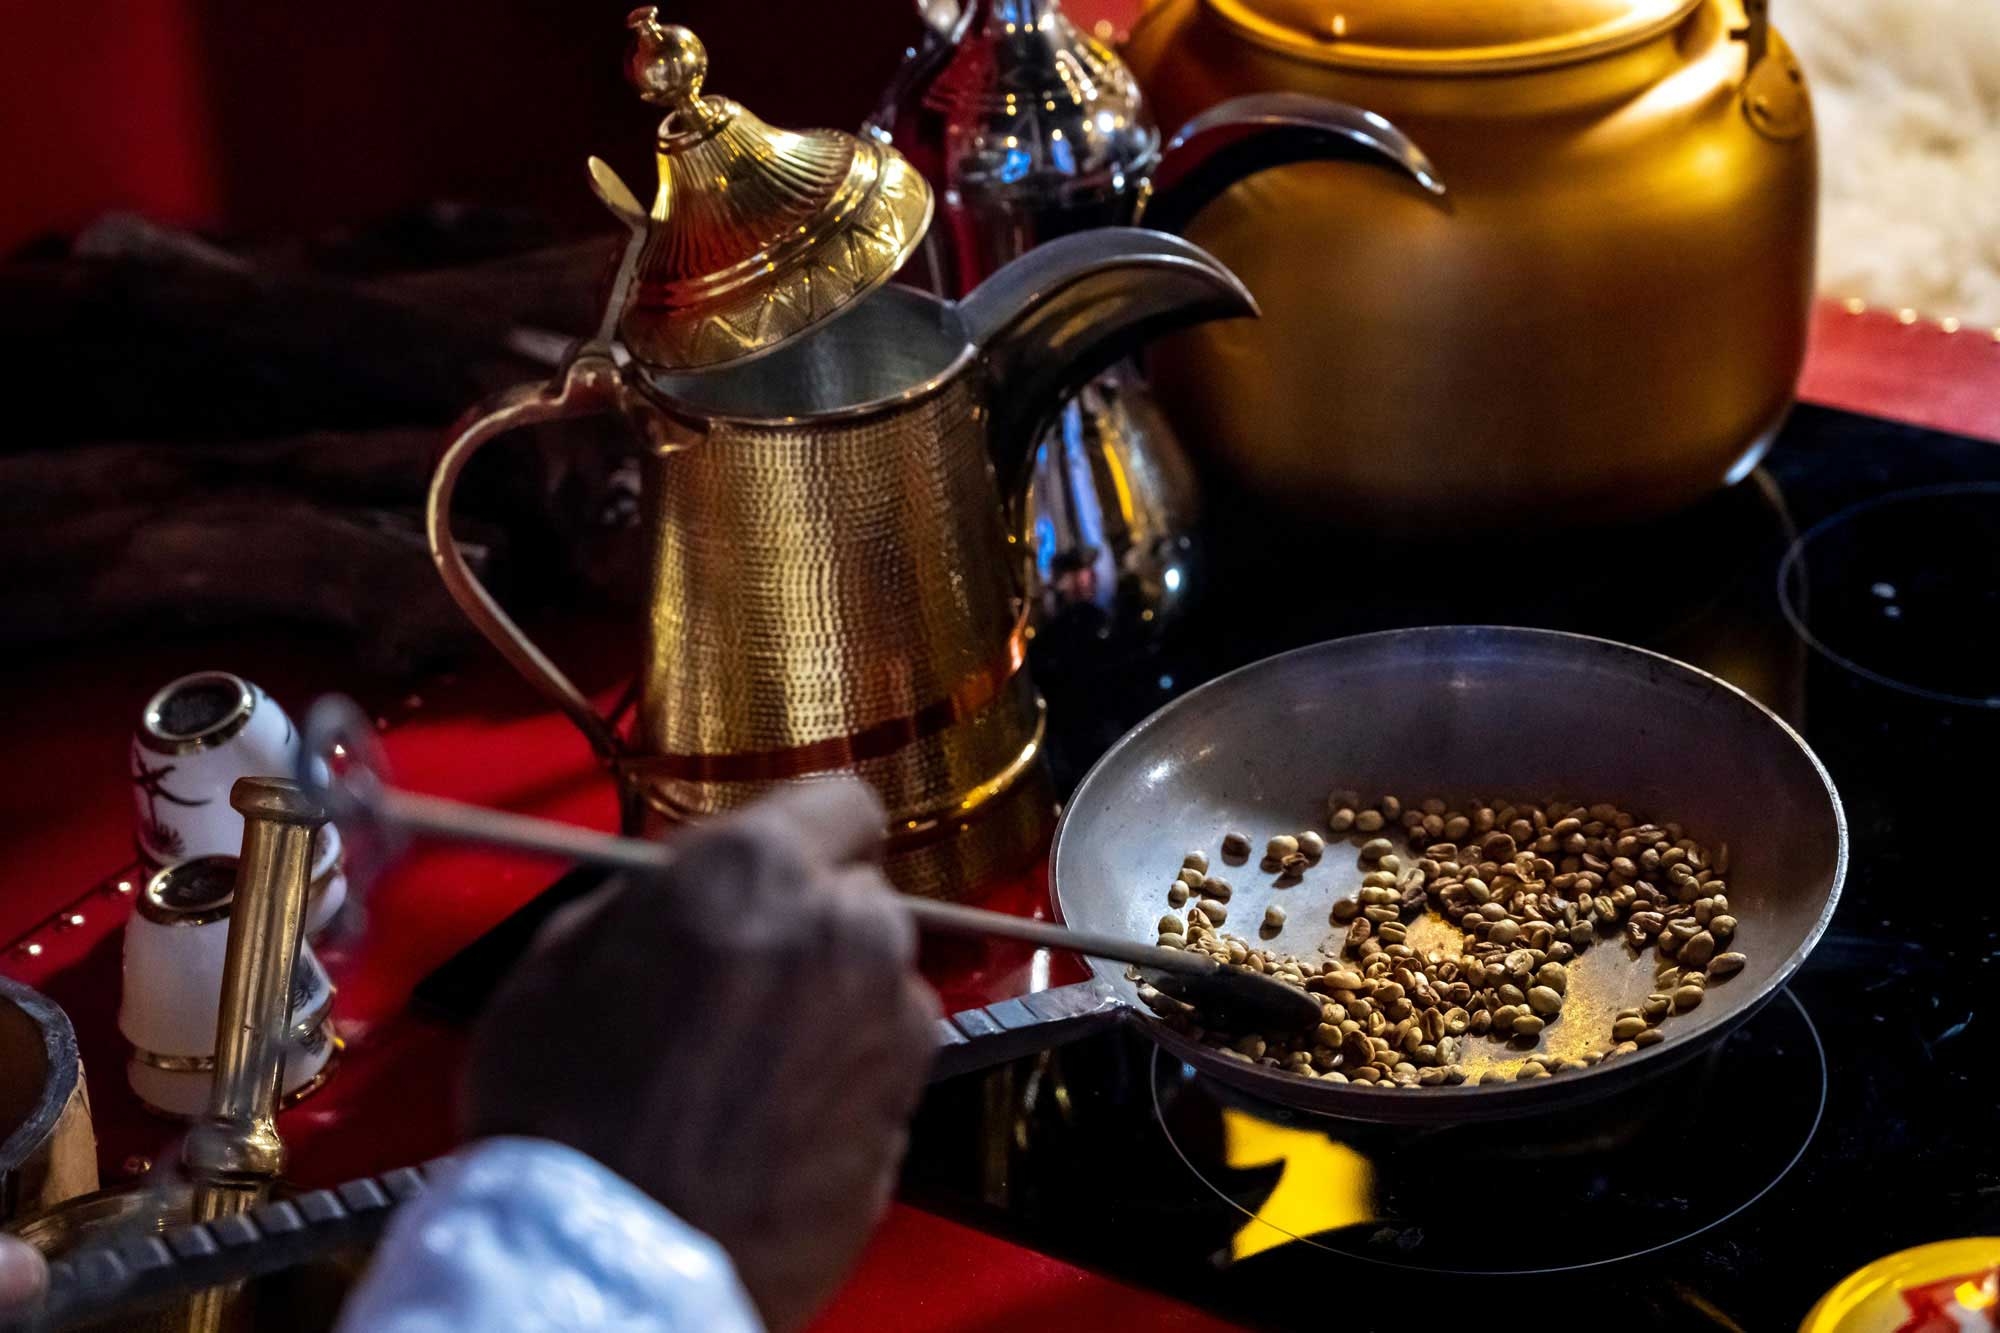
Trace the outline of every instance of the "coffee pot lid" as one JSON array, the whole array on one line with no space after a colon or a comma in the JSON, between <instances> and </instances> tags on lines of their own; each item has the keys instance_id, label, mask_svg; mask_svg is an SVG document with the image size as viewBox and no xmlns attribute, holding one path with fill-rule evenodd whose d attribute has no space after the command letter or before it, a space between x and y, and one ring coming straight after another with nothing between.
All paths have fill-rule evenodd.
<instances>
[{"instance_id":1,"label":"coffee pot lid","mask_svg":"<svg viewBox=\"0 0 2000 1333\"><path fill-rule=\"evenodd\" d=\"M1680 22L1701 0L1542 0L1533 4L1497 3L1493 0L1435 0L1415 5L1406 0L1206 0L1215 13L1247 38L1286 53L1346 67L1406 73L1467 73L1526 69L1590 58L1633 45Z\"/></svg>"},{"instance_id":2,"label":"coffee pot lid","mask_svg":"<svg viewBox=\"0 0 2000 1333\"><path fill-rule=\"evenodd\" d=\"M835 130L787 131L771 127L731 99L701 93L707 53L691 30L662 23L649 5L627 16L638 42L626 72L645 100L668 109L657 134L658 193L644 224L645 238L619 324L620 338L636 359L651 366L686 371L714 369L758 356L849 308L896 273L920 242L931 217L933 195L922 177L894 148ZM594 162L603 194L606 168Z\"/></svg>"}]
</instances>

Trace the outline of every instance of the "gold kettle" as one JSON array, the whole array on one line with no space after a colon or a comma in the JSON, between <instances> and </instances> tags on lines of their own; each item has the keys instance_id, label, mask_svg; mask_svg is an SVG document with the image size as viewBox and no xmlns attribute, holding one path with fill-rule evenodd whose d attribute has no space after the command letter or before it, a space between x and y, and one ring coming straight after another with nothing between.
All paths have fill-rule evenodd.
<instances>
[{"instance_id":1,"label":"gold kettle","mask_svg":"<svg viewBox=\"0 0 2000 1333\"><path fill-rule=\"evenodd\" d=\"M1441 522L1456 530L1521 523L1599 523L1670 511L1746 476L1783 422L1803 355L1813 274L1816 158L1811 109L1798 63L1769 24L1765 1L1683 0L1424 0L1156 0L1137 23L1124 54L1162 117L1172 122L1244 93L1285 89L1355 103L1388 117L1423 147L1452 192L1445 209L1395 176L1310 163L1286 166L1239 182L1187 226L1186 234L1232 268L1260 301L1263 319L1179 335L1152 353L1159 398L1188 443L1268 503L1379 527Z\"/></svg>"},{"instance_id":2,"label":"gold kettle","mask_svg":"<svg viewBox=\"0 0 2000 1333\"><path fill-rule=\"evenodd\" d=\"M1003 487L1019 501L1032 436L1065 395L1155 333L1256 309L1228 271L1178 237L1123 227L1070 236L1020 257L956 303L886 282L920 243L932 211L929 187L893 148L835 131L777 131L729 100L700 93L706 58L693 33L661 24L650 7L629 17L639 41L629 72L646 98L669 109L657 139L660 192L647 211L601 162L591 162L598 194L632 229L598 335L576 348L553 383L523 386L470 413L444 452L432 485L427 518L432 554L453 597L510 662L577 723L623 784L628 829L739 805L772 785L840 772L870 780L891 810L888 872L902 889L952 897L1026 859L1045 837L1052 804L1041 762L1042 704L1023 667L1028 627L1021 549L1002 501ZM472 576L449 533L450 498L463 467L483 443L515 427L596 411L624 414L648 446L652 584L635 723L622 734L516 626Z\"/></svg>"}]
</instances>

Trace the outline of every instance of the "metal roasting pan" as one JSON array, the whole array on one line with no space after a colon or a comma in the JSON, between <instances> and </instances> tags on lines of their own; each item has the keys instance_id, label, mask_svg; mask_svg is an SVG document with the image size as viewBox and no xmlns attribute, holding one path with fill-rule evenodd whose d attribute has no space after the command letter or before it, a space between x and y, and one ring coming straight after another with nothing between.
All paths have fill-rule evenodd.
<instances>
[{"instance_id":1,"label":"metal roasting pan","mask_svg":"<svg viewBox=\"0 0 2000 1333\"><path fill-rule=\"evenodd\" d=\"M1467 1050L1490 1067L1478 1084L1402 1090L1308 1080L1234 1058L1178 1034L1143 1007L1119 964L1092 961L1094 973L1165 1050L1224 1083L1279 1105L1351 1120L1429 1124L1534 1114L1612 1094L1673 1070L1739 1025L1780 990L1818 942L1837 904L1848 853L1845 819L1830 777L1799 735L1769 710L1721 679L1651 651L1580 635L1508 627L1456 626L1391 631L1323 642L1242 667L1172 702L1121 739L1084 777L1058 826L1051 863L1055 909L1067 925L1151 941L1184 852L1199 847L1235 889L1224 929L1256 944L1266 904L1283 903L1287 924L1260 945L1309 957L1332 932L1330 904L1359 887L1354 840L1330 839L1325 856L1295 887L1281 888L1257 864L1266 838L1309 828L1325 831L1325 797L1333 789L1421 798L1613 801L1645 821L1677 821L1708 847L1729 844L1728 895L1746 968L1712 987L1696 1011L1665 1020L1666 1039L1650 1048L1544 1079L1516 1082L1505 1074L1532 1050L1572 1053L1589 1037L1608 1047L1612 1015L1651 991L1655 954L1635 955L1619 934L1604 934L1575 961L1564 1015L1530 1048L1470 1037ZM1226 830L1245 831L1255 846L1248 864L1224 865L1218 846ZM1456 942L1457 930L1438 922L1438 940Z\"/></svg>"}]
</instances>

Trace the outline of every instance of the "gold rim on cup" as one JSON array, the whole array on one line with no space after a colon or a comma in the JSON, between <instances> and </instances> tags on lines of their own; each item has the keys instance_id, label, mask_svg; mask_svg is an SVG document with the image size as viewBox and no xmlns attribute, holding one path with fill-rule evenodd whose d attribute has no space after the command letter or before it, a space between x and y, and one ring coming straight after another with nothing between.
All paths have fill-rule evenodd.
<instances>
[{"instance_id":1,"label":"gold rim on cup","mask_svg":"<svg viewBox=\"0 0 2000 1333\"><path fill-rule=\"evenodd\" d=\"M240 733L252 718L257 702L257 691L248 681L229 672L203 671L177 678L156 692L146 706L138 736L144 748L159 754L184 755L223 745ZM187 727L170 726L167 719L168 710L183 698L203 689L223 697L220 710Z\"/></svg>"}]
</instances>

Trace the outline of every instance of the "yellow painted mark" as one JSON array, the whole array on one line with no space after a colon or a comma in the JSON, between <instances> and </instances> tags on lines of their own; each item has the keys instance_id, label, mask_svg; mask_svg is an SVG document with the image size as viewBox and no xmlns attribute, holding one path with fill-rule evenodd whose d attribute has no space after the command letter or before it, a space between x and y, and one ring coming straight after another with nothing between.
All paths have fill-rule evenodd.
<instances>
[{"instance_id":1,"label":"yellow painted mark","mask_svg":"<svg viewBox=\"0 0 2000 1333\"><path fill-rule=\"evenodd\" d=\"M1300 1238L1370 1220L1374 1215L1372 1201L1373 1167L1362 1154L1319 1133L1275 1125L1237 1109L1222 1110L1225 1162L1233 1169L1249 1169L1282 1163L1278 1182L1257 1213L1231 1240L1232 1259L1239 1261Z\"/></svg>"}]
</instances>

